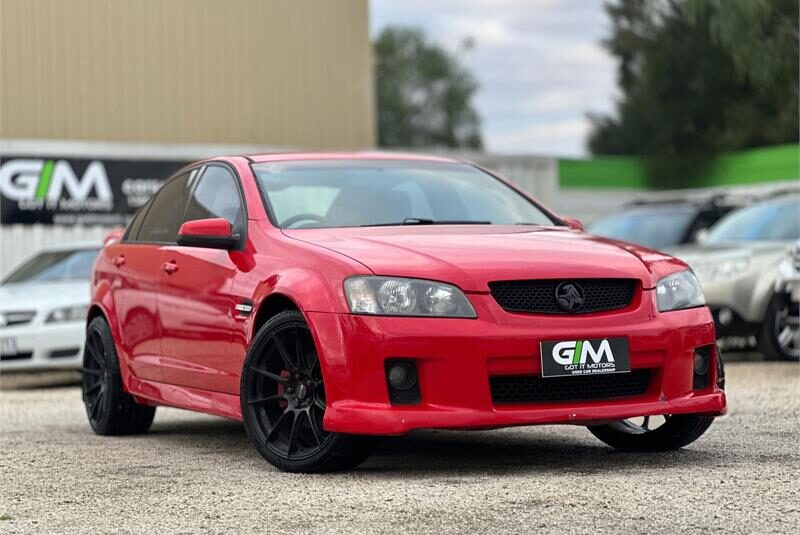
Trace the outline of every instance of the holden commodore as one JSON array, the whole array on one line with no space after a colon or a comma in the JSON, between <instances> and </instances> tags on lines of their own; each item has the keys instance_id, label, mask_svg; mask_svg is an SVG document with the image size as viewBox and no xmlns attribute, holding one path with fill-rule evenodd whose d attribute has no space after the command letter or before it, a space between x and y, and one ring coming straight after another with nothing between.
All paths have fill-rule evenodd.
<instances>
[{"instance_id":1,"label":"holden commodore","mask_svg":"<svg viewBox=\"0 0 800 535\"><path fill-rule=\"evenodd\" d=\"M540 424L580 424L608 445L622 450L651 451L678 449L696 440L726 408L721 359L715 345L714 323L697 280L684 263L653 250L587 235L576 220L559 217L515 186L477 166L444 158L370 153L280 154L215 158L193 164L173 175L135 216L120 240L103 247L94 266L83 373L83 398L91 428L100 435L143 433L149 429L157 406L178 407L241 420L254 447L273 465L285 471L312 472L350 469L367 458L377 435L397 435L422 428L481 429Z\"/></svg>"}]
</instances>

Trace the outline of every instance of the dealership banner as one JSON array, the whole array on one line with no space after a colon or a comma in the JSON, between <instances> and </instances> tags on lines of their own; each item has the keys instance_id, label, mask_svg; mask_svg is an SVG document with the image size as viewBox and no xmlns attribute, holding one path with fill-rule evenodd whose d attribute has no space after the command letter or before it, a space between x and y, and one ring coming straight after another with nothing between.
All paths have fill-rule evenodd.
<instances>
[{"instance_id":1,"label":"dealership banner","mask_svg":"<svg viewBox=\"0 0 800 535\"><path fill-rule=\"evenodd\" d=\"M1 155L0 160L0 224L7 225L11 224L100 225L124 225L161 185L165 178L189 162L174 160L147 160L92 158L48 158L19 155Z\"/></svg>"}]
</instances>

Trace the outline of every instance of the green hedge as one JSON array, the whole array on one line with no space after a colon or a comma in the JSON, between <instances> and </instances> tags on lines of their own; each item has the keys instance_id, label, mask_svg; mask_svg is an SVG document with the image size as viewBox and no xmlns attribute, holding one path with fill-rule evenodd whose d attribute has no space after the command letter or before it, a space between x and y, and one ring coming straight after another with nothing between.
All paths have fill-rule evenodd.
<instances>
[{"instance_id":1,"label":"green hedge","mask_svg":"<svg viewBox=\"0 0 800 535\"><path fill-rule=\"evenodd\" d=\"M800 146L792 144L754 149L721 156L709 170L705 176L694 185L697 187L703 187L792 180L800 178ZM648 189L647 171L641 159L634 157L602 156L584 160L564 159L558 161L559 185L564 188L633 189Z\"/></svg>"}]
</instances>

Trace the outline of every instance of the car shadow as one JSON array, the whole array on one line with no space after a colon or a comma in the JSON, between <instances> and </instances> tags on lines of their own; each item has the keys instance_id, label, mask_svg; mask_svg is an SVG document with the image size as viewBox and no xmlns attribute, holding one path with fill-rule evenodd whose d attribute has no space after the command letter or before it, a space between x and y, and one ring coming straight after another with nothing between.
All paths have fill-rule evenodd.
<instances>
[{"instance_id":1,"label":"car shadow","mask_svg":"<svg viewBox=\"0 0 800 535\"><path fill-rule=\"evenodd\" d=\"M417 431L404 436L385 439L371 458L361 467L362 471L407 476L439 473L504 475L512 473L571 473L579 475L621 471L632 472L679 465L683 466L706 465L718 455L714 452L695 448L670 452L644 453L621 452L607 447L583 429L578 430L585 438L572 433L566 435L553 431L555 427L531 427L521 432L487 431Z\"/></svg>"},{"instance_id":2,"label":"car shadow","mask_svg":"<svg viewBox=\"0 0 800 535\"><path fill-rule=\"evenodd\" d=\"M432 474L445 474L458 478L465 475L507 475L517 473L569 473L581 475L621 471L632 473L675 466L700 467L721 460L720 454L713 450L704 450L701 445L678 451L654 453L631 453L619 452L604 445L582 428L565 433L557 428L545 426L491 431L453 431L433 430L415 431L400 437L379 437L373 455L353 473L365 477L429 478ZM269 471L275 470L261 459L251 444L241 423L216 418L205 421L168 422L154 425L150 433L154 439L170 441L176 446L190 445L197 454L228 455Z\"/></svg>"}]
</instances>

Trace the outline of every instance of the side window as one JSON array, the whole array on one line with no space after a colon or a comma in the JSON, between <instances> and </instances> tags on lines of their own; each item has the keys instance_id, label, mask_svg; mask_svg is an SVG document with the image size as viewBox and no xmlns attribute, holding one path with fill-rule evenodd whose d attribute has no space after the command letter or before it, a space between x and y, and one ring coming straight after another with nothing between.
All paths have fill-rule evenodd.
<instances>
[{"instance_id":1,"label":"side window","mask_svg":"<svg viewBox=\"0 0 800 535\"><path fill-rule=\"evenodd\" d=\"M227 168L217 165L209 165L201 175L197 186L191 194L183 221L190 221L199 219L224 218L230 223L235 233L244 231L245 216L239 189L237 179Z\"/></svg>"},{"instance_id":2,"label":"side window","mask_svg":"<svg viewBox=\"0 0 800 535\"><path fill-rule=\"evenodd\" d=\"M174 243L177 238L177 233L181 223L188 196L188 191L187 187L189 174L187 173L171 180L164 185L150 202L150 207L141 225L136 241L145 242Z\"/></svg>"},{"instance_id":3,"label":"side window","mask_svg":"<svg viewBox=\"0 0 800 535\"><path fill-rule=\"evenodd\" d=\"M149 206L149 202L146 203L138 209L128 226L122 238L123 241L136 241L142 222Z\"/></svg>"}]
</instances>

